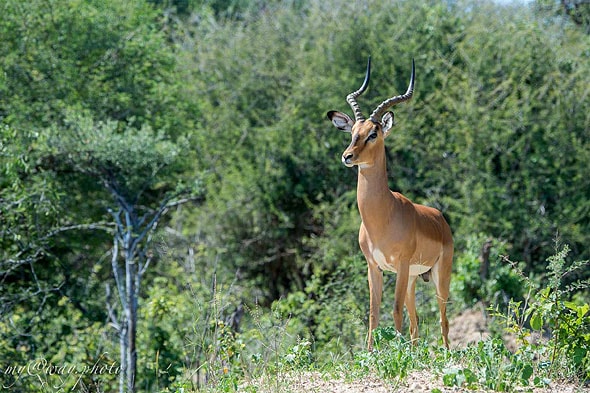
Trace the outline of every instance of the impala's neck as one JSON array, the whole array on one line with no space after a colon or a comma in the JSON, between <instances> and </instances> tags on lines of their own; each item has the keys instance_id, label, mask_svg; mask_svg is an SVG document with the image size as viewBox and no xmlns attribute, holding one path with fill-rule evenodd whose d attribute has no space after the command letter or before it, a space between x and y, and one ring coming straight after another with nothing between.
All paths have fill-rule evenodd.
<instances>
[{"instance_id":1,"label":"impala's neck","mask_svg":"<svg viewBox=\"0 0 590 393\"><path fill-rule=\"evenodd\" d=\"M364 224L368 231L372 233L372 228L379 232L379 227L386 225L389 220L394 201L388 185L387 176L385 155L383 150L383 154L378 154L372 166L359 166L358 171L357 200L359 211Z\"/></svg>"}]
</instances>

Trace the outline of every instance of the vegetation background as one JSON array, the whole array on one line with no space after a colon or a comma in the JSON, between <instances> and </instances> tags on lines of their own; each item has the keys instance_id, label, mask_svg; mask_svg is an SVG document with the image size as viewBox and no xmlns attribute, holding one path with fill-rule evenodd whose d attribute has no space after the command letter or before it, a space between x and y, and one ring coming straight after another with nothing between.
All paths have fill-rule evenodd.
<instances>
[{"instance_id":1,"label":"vegetation background","mask_svg":"<svg viewBox=\"0 0 590 393\"><path fill-rule=\"evenodd\" d=\"M375 66L370 89L359 102L366 112L407 85L412 56L417 63L415 99L397 108L397 127L386 145L391 186L416 202L442 209L453 230L456 247L451 310L455 314L480 302L497 310L524 337L529 328L553 333L554 351L565 339L580 339L563 353L580 382L590 377L590 324L587 311L589 270L581 262L590 258L590 9L589 2L540 0L529 2L454 1L230 0L4 0L0 5L0 365L3 386L16 391L106 391L125 390L116 371L60 371L62 365L119 365L122 331L136 316L137 390L146 392L206 389L231 391L272 371L331 368L353 363L355 370L399 378L407 369L390 368L395 359L364 354L368 303L365 263L357 245L356 173L339 163L348 136L334 130L324 114L330 109L348 110L344 97L361 83L368 54ZM407 361L423 369L439 336L432 288L421 285L418 296L424 345ZM535 347L536 355L518 365L518 383L528 384L557 358ZM390 338L392 278L390 274L385 287L382 340L394 340L388 352L412 352L400 338ZM502 391L502 385L486 386L470 367L442 372L450 385L475 385ZM498 342L475 350L509 357ZM39 361L36 372L21 369ZM454 356L436 351L438 360Z\"/></svg>"}]
</instances>

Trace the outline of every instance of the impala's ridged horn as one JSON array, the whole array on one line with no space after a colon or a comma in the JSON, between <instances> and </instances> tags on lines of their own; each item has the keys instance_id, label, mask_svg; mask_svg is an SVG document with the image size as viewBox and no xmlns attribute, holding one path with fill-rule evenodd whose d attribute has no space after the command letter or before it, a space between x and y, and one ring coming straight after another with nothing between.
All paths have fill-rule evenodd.
<instances>
[{"instance_id":1,"label":"impala's ridged horn","mask_svg":"<svg viewBox=\"0 0 590 393\"><path fill-rule=\"evenodd\" d=\"M382 117L389 108L400 103L408 100L412 97L414 90L415 72L415 68L414 59L412 59L412 66L411 77L410 81L409 86L405 94L392 97L382 102L373 112L370 117L370 120L376 123L381 122Z\"/></svg>"},{"instance_id":2,"label":"impala's ridged horn","mask_svg":"<svg viewBox=\"0 0 590 393\"><path fill-rule=\"evenodd\" d=\"M364 121L365 119L357 102L356 103L356 98L365 92L368 86L370 78L371 58L369 55L366 73L364 81L361 87L356 91L350 94L346 97L346 101L348 102L354 113L355 121Z\"/></svg>"}]
</instances>

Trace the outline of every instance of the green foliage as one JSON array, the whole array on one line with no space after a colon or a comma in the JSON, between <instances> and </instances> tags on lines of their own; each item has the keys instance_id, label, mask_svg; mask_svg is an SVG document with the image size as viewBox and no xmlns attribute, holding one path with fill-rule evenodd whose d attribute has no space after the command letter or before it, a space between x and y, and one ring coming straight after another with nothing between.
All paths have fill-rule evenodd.
<instances>
[{"instance_id":1,"label":"green foliage","mask_svg":"<svg viewBox=\"0 0 590 393\"><path fill-rule=\"evenodd\" d=\"M549 258L548 272L549 278L547 286L539 292L528 305L524 315L530 318L530 327L536 331L542 331L547 325L551 330L552 339L549 345L552 351L551 361L554 365L561 359L567 359L573 363L575 370L585 378L590 378L590 304L586 303L582 304L567 300L569 294L573 288L590 288L588 282L564 288L563 281L565 276L586 268L590 265L589 261L580 261L569 264L566 259L570 251L568 245L556 250L556 254Z\"/></svg>"},{"instance_id":2,"label":"green foliage","mask_svg":"<svg viewBox=\"0 0 590 393\"><path fill-rule=\"evenodd\" d=\"M186 142L181 138L172 142L164 132L155 132L147 125L138 130L129 126L120 131L120 125L116 121L96 122L87 115L76 113L69 113L64 120L64 126L47 131L47 141L38 141L48 150L41 152L41 165L47 166L56 171L72 171L97 178L108 191L114 188L125 199L134 204L144 202L136 199L143 196L146 191L166 191L171 189L175 194L186 190L181 182L172 185L167 179L180 180L173 176L182 170L179 155L188 151Z\"/></svg>"},{"instance_id":3,"label":"green foliage","mask_svg":"<svg viewBox=\"0 0 590 393\"><path fill-rule=\"evenodd\" d=\"M303 369L310 366L312 363L311 342L305 339L298 339L297 344L291 347L285 357L285 361L287 365L296 369Z\"/></svg>"},{"instance_id":4,"label":"green foliage","mask_svg":"<svg viewBox=\"0 0 590 393\"><path fill-rule=\"evenodd\" d=\"M443 378L443 382L445 386L455 386L464 387L468 389L473 389L477 382L477 378L475 374L468 368L463 369L454 367L445 370Z\"/></svg>"},{"instance_id":5,"label":"green foliage","mask_svg":"<svg viewBox=\"0 0 590 393\"><path fill-rule=\"evenodd\" d=\"M472 389L480 387L502 392L514 391L517 387L536 386L543 387L547 381L542 376L535 360L536 351L527 351L516 354L511 353L506 347L503 341L499 339L492 339L486 341L482 341L477 344L458 353L456 359L461 359L460 363L454 366L448 367L443 370L443 381L446 386L458 386Z\"/></svg>"},{"instance_id":6,"label":"green foliage","mask_svg":"<svg viewBox=\"0 0 590 393\"><path fill-rule=\"evenodd\" d=\"M146 302L140 309L140 324L138 342L139 351L143 354L139 359L138 369L143 371L143 375L141 388L147 391L160 387L167 386L182 374L187 351L183 338L189 335L191 331L192 318L195 312L192 308L193 303L182 291L182 285L175 280L174 275L183 275L183 267L171 260L165 274L159 273L150 283L145 296Z\"/></svg>"},{"instance_id":7,"label":"green foliage","mask_svg":"<svg viewBox=\"0 0 590 393\"><path fill-rule=\"evenodd\" d=\"M414 347L409 340L405 340L393 327L377 328L374 332L376 352L364 352L358 353L355 357L355 365L366 372L375 371L383 378L391 379L395 378L404 379L410 371L421 368L428 357L428 349L425 345Z\"/></svg>"},{"instance_id":8,"label":"green foliage","mask_svg":"<svg viewBox=\"0 0 590 393\"><path fill-rule=\"evenodd\" d=\"M568 299L574 289L588 289L590 286L587 281L580 281L564 286L564 277L588 266L588 261L568 262L567 257L570 251L567 245L560 247L556 243L556 253L548 259L547 271L548 276L547 285L540 290L536 290L533 282L523 277L525 286L530 290L524 306L519 302L511 303L508 315L497 313L499 317L505 321L508 329L517 335L521 345L520 353L534 353L549 364L550 376L561 375L566 370L572 372L582 379L588 379L590 367L590 305L586 302L577 303ZM546 332L551 336L547 343L536 344L531 338L533 331L541 333Z\"/></svg>"},{"instance_id":9,"label":"green foliage","mask_svg":"<svg viewBox=\"0 0 590 393\"><path fill-rule=\"evenodd\" d=\"M372 86L360 103L367 110L392 91L403 89L408 78L409 54L417 59L419 84L414 102L397 108L400 127L388 142L391 186L419 202L439 207L447 214L459 246L475 232L488 235L527 264L527 270L537 270L536 260L543 260L551 251L547 240L559 227L578 255L585 252L586 205L581 191L588 188L587 180L578 169L588 165L588 105L586 56L583 34L554 25L546 27L522 7L500 7L488 3L439 5L399 2L384 10L379 2L367 1L361 14L354 6L335 2L309 2L303 13L294 5L272 6L248 23L234 20L216 24L203 22L192 26L194 37L185 37L181 45L199 53L193 72L197 83L189 91L210 93L199 97L203 115L195 138L200 165L211 168L206 184L210 198L198 221L209 245L220 250L223 262L239 268L258 286L268 286L268 302L292 291L305 291L305 281L311 278L317 255L335 241L322 211L335 212L344 208L354 218L354 203L342 204L341 196L354 188L354 173L341 167L339 155L348 142L347 136L330 129L327 121L322 122L326 109L347 109L343 97L361 80L367 54L378 53ZM506 267L489 292L500 297L515 281ZM364 27L362 36L341 22L350 20ZM210 137L223 134L232 149ZM349 252L336 252L336 259L345 260ZM250 38L264 36L264 41Z\"/></svg>"},{"instance_id":10,"label":"green foliage","mask_svg":"<svg viewBox=\"0 0 590 393\"><path fill-rule=\"evenodd\" d=\"M515 354L510 352L501 339L490 339L461 350L448 351L440 348L433 348L427 344L412 345L410 341L404 339L392 328L379 328L374 332L380 347L377 351L356 354L353 367L361 373L374 373L387 380L402 380L413 371L427 370L445 386L469 390L483 389L504 392L513 391L518 388L531 386L542 387L547 384L546 370L539 366L537 357L540 353L538 349L532 349Z\"/></svg>"},{"instance_id":11,"label":"green foliage","mask_svg":"<svg viewBox=\"0 0 590 393\"><path fill-rule=\"evenodd\" d=\"M171 98L176 90L169 80L174 62L171 48L164 45L164 35L156 29L156 13L142 2L8 2L2 4L4 18L0 23L4 43L1 47L0 118L2 122L2 152L0 266L2 317L2 340L6 345L1 357L23 366L37 357L53 364L86 366L107 352L109 360L117 359L112 331L107 324L105 283L112 279L107 261L112 228L108 223L107 207L115 208L114 194L142 204L134 211L148 218L161 201L193 187L192 182L186 187L178 174L185 169L177 159L187 146L179 136L178 119L170 113ZM117 373L105 375L90 373L80 380L71 381L71 372L63 388L71 388L81 383L107 388L116 384ZM37 381L25 377L21 382L34 391Z\"/></svg>"},{"instance_id":12,"label":"green foliage","mask_svg":"<svg viewBox=\"0 0 590 393\"><path fill-rule=\"evenodd\" d=\"M164 110L170 106L174 90L169 82L174 62L171 49L165 45L164 36L157 28L157 14L144 1L31 1L26 3L10 0L3 3L3 17L0 23L3 38L2 53L2 75L4 83L0 84L0 111L5 122L18 125L47 126L62 118L63 111L69 107L78 106L93 111L96 118L101 120L112 119L131 122L135 125L149 123L158 128L167 128L177 121Z\"/></svg>"},{"instance_id":13,"label":"green foliage","mask_svg":"<svg viewBox=\"0 0 590 393\"><path fill-rule=\"evenodd\" d=\"M561 19L568 20L587 34L590 34L590 5L587 1L581 0L565 0L558 2L547 0L536 0L534 3L534 9L540 16L553 15L557 16L559 21Z\"/></svg>"},{"instance_id":14,"label":"green foliage","mask_svg":"<svg viewBox=\"0 0 590 393\"><path fill-rule=\"evenodd\" d=\"M513 265L505 261L506 245L500 240L487 238L481 234L469 236L462 240L463 245L460 246L462 250L455 259L453 267L453 279L451 283L451 294L454 302L459 302L458 309L471 306L482 301L487 304L496 304L506 308L511 299L520 299L525 295L521 282L521 277L515 270ZM484 248L488 248L487 266L484 266L485 262L482 255Z\"/></svg>"}]
</instances>

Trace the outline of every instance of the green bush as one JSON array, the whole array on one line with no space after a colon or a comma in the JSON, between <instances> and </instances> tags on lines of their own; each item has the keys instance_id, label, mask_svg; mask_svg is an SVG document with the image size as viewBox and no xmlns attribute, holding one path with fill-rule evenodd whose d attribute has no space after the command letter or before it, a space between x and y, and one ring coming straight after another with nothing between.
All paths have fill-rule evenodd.
<instances>
[{"instance_id":1,"label":"green bush","mask_svg":"<svg viewBox=\"0 0 590 393\"><path fill-rule=\"evenodd\" d=\"M556 246L556 253L548 259L547 274L547 284L538 291L535 284L523 275L523 285L528 288L528 295L523 302L512 302L507 314L495 313L507 323L508 330L516 334L521 345L520 353L534 352L541 362L547 362L548 377L569 377L573 376L582 380L590 378L590 306L588 302L570 300L574 290L587 290L590 286L588 281L579 281L565 285L563 280L569 275L586 268L590 265L589 261L568 262L567 257L570 251L568 246ZM546 343L542 340L538 343L531 339L533 331L549 335L549 339Z\"/></svg>"},{"instance_id":2,"label":"green bush","mask_svg":"<svg viewBox=\"0 0 590 393\"><path fill-rule=\"evenodd\" d=\"M507 246L503 241L480 234L467 237L459 242L459 252L457 252L453 267L453 277L451 283L452 301L459 303L453 305L454 309L462 309L473 305L478 302L486 304L502 305L503 309L507 307L511 299L521 299L525 294L520 282L521 278L513 266L505 261L504 257ZM482 254L486 248L487 267Z\"/></svg>"}]
</instances>

